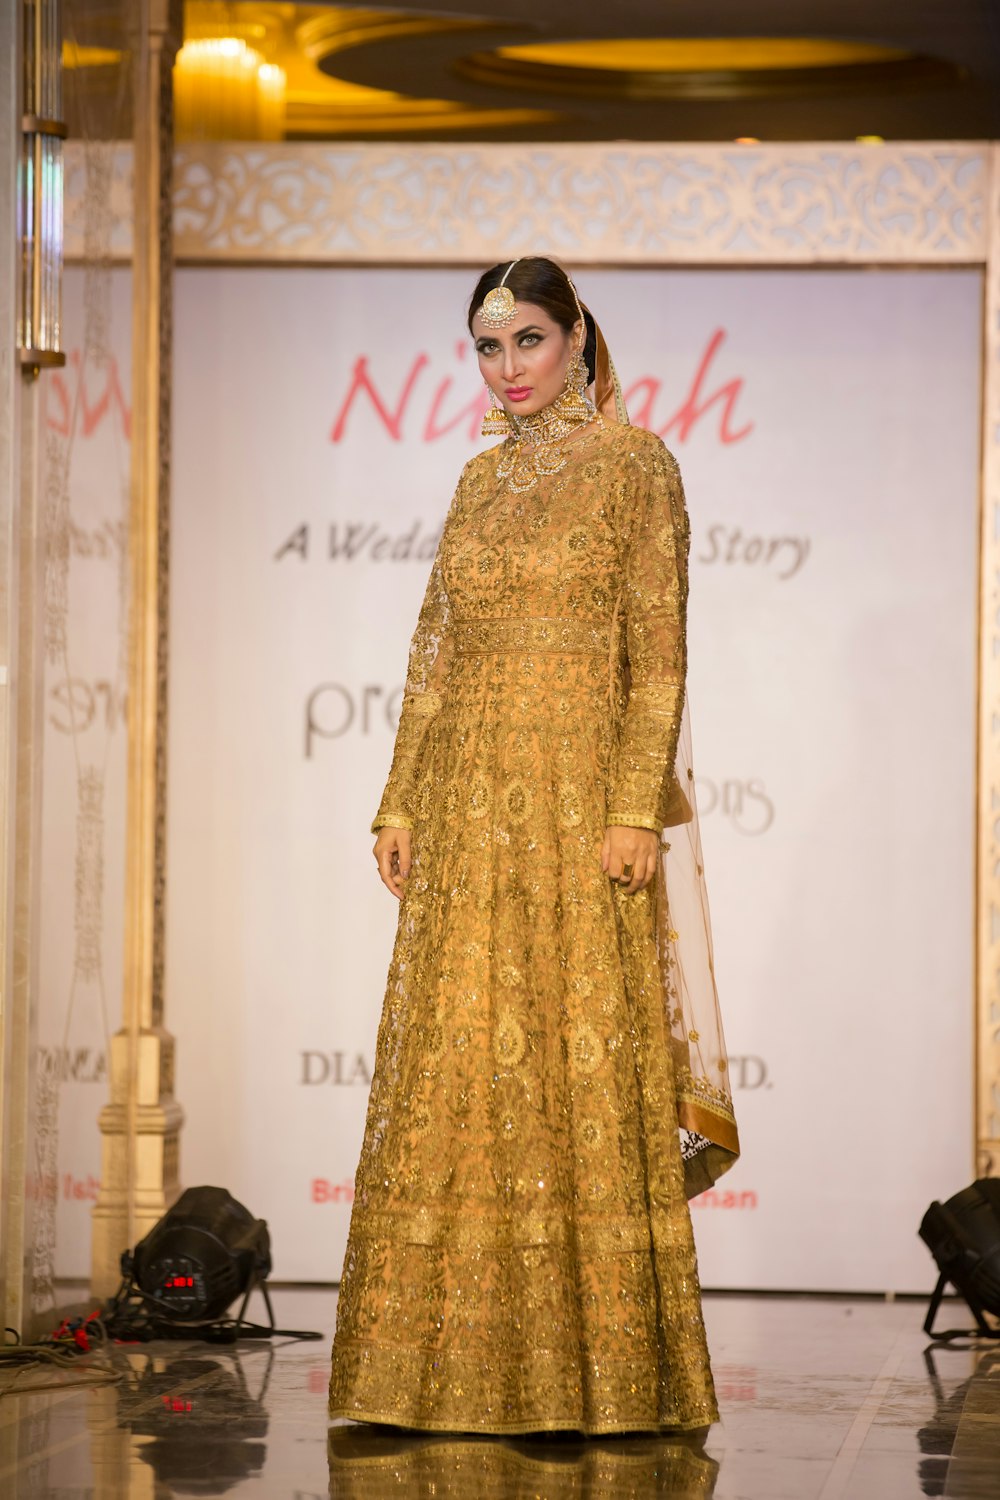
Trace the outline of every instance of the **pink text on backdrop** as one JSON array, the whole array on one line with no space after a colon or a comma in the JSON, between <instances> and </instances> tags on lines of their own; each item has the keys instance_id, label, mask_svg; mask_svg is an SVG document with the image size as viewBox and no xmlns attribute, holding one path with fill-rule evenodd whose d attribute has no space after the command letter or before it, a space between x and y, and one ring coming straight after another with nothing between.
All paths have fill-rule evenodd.
<instances>
[{"instance_id":1,"label":"pink text on backdrop","mask_svg":"<svg viewBox=\"0 0 1000 1500\"><path fill-rule=\"evenodd\" d=\"M365 400L390 438L397 442L418 435L422 441L431 442L465 425L470 441L478 437L482 419L490 401L484 391L448 413L454 384L452 376L446 376L429 389L425 375L432 365L432 357L423 351L414 357L397 392L389 396L372 373L368 355L360 355L353 363L349 386L335 416L329 439L336 444L344 440L357 401ZM712 386L712 366L726 338L725 329L716 329L709 339L691 377L685 397L663 422L660 407L664 382L654 375L642 375L624 391L632 422L664 437L672 436L682 443L712 410L718 419L717 438L722 445L744 440L754 428L752 421L735 428L735 409L746 382L739 375ZM467 346L461 342L456 347L457 358L464 360Z\"/></svg>"},{"instance_id":2,"label":"pink text on backdrop","mask_svg":"<svg viewBox=\"0 0 1000 1500\"><path fill-rule=\"evenodd\" d=\"M102 367L93 361L85 362L79 349L68 350L66 368L51 373L46 393L46 427L65 437L88 437L112 415L117 415L124 440L129 441L131 426L131 411L122 387L117 358L110 354Z\"/></svg>"}]
</instances>

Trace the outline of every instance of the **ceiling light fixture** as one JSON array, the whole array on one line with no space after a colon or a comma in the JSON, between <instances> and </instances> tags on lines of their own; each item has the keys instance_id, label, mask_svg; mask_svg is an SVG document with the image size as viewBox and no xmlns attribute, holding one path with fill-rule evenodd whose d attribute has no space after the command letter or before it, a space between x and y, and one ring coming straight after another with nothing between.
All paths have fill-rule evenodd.
<instances>
[{"instance_id":1,"label":"ceiling light fixture","mask_svg":"<svg viewBox=\"0 0 1000 1500\"><path fill-rule=\"evenodd\" d=\"M282 68L266 62L261 53L241 39L231 36L187 41L178 52L174 72L175 130L179 140L215 139L280 140L284 137L285 107L285 74Z\"/></svg>"}]
</instances>

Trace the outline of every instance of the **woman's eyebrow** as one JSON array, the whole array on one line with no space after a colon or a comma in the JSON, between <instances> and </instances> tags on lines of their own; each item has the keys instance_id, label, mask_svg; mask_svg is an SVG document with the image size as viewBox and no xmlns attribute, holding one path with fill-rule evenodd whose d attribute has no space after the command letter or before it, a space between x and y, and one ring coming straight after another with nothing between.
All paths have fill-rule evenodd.
<instances>
[{"instance_id":1,"label":"woman's eyebrow","mask_svg":"<svg viewBox=\"0 0 1000 1500\"><path fill-rule=\"evenodd\" d=\"M540 325L528 325L523 328L517 330L511 335L516 338L528 333L535 332L540 333L544 332ZM493 336L488 335L482 335L476 341L476 346L486 343L494 342Z\"/></svg>"}]
</instances>

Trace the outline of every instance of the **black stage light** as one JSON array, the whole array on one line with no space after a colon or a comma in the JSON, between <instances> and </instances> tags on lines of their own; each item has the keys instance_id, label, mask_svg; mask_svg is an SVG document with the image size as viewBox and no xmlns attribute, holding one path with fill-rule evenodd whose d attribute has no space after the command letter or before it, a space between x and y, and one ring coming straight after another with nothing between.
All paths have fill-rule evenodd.
<instances>
[{"instance_id":1,"label":"black stage light","mask_svg":"<svg viewBox=\"0 0 1000 1500\"><path fill-rule=\"evenodd\" d=\"M190 1324L218 1320L239 1296L244 1296L237 1323L241 1322L252 1290L259 1285L270 1313L270 1301L265 1283L271 1268L270 1240L266 1222L255 1218L223 1188L205 1186L187 1189L138 1245L122 1254L122 1273L162 1317Z\"/></svg>"},{"instance_id":2,"label":"black stage light","mask_svg":"<svg viewBox=\"0 0 1000 1500\"><path fill-rule=\"evenodd\" d=\"M922 1219L919 1234L930 1250L941 1273L931 1300L924 1326L925 1333L940 1340L967 1336L966 1331L954 1330L934 1335L933 1324L947 1285L951 1283L967 1303L976 1321L978 1336L1000 1338L1000 1329L992 1329L986 1321L986 1313L1000 1319L1000 1178L982 1178L943 1203L933 1201Z\"/></svg>"}]
</instances>

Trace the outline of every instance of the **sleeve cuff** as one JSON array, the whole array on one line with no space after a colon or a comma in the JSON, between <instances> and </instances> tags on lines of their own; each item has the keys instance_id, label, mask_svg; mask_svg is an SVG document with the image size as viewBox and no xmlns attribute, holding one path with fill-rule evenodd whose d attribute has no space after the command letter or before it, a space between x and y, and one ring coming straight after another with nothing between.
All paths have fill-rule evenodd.
<instances>
[{"instance_id":1,"label":"sleeve cuff","mask_svg":"<svg viewBox=\"0 0 1000 1500\"><path fill-rule=\"evenodd\" d=\"M664 826L661 820L649 814L624 812L607 812L605 819L606 826L624 826L644 828L654 832L660 835Z\"/></svg>"},{"instance_id":2,"label":"sleeve cuff","mask_svg":"<svg viewBox=\"0 0 1000 1500\"><path fill-rule=\"evenodd\" d=\"M375 834L384 826L403 828L412 831L414 825L410 818L400 813L390 812L389 813L377 815L371 825L370 831Z\"/></svg>"}]
</instances>

